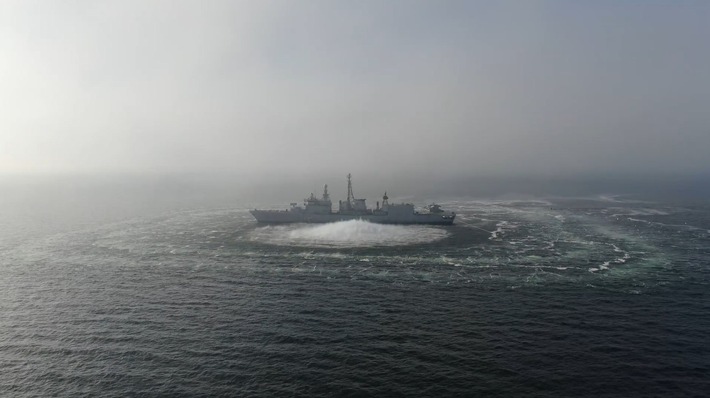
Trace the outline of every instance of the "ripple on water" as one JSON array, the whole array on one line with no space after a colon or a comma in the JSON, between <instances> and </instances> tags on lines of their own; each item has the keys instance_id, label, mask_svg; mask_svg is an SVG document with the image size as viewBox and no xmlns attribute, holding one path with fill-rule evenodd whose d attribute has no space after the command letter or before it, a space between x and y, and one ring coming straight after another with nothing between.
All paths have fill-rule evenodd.
<instances>
[{"instance_id":1,"label":"ripple on water","mask_svg":"<svg viewBox=\"0 0 710 398\"><path fill-rule=\"evenodd\" d=\"M710 223L692 218L704 231L676 228L672 234L651 224L612 219L596 209L558 210L534 203L459 203L462 223L450 228L381 225L353 222L335 224L257 227L247 213L202 212L139 220L26 242L0 253L0 396L252 396L422 395L592 396L619 395L631 397L673 395L702 396L707 389L707 319L696 316L707 312L708 250L706 231ZM680 225L687 220L671 215L667 224Z\"/></svg>"}]
</instances>

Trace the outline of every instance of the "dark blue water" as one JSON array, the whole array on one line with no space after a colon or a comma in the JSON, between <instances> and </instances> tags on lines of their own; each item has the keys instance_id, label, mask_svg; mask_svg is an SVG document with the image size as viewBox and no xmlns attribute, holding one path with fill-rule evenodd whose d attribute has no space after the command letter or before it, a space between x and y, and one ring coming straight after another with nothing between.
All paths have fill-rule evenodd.
<instances>
[{"instance_id":1,"label":"dark blue water","mask_svg":"<svg viewBox=\"0 0 710 398\"><path fill-rule=\"evenodd\" d=\"M358 222L323 226L262 227L255 224L246 210L238 207L202 210L167 211L118 221L79 225L50 233L6 226L0 248L0 396L350 396L587 396L591 397L706 396L710 390L710 206L597 198L532 201L450 201L444 205L460 214L454 227L377 226ZM20 214L13 225L25 225Z\"/></svg>"}]
</instances>

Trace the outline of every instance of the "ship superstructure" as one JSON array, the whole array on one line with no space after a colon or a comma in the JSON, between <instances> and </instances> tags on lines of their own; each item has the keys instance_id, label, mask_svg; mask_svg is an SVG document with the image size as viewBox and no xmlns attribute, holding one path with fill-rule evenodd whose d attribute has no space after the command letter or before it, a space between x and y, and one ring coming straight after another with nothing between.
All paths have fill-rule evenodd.
<instances>
[{"instance_id":1,"label":"ship superstructure","mask_svg":"<svg viewBox=\"0 0 710 398\"><path fill-rule=\"evenodd\" d=\"M428 224L449 225L453 224L455 213L442 210L438 204L428 205L425 211L416 211L414 205L410 203L390 204L386 191L383 196L381 206L378 200L375 209L367 209L366 200L355 198L352 187L352 177L349 173L347 177L348 187L347 199L338 202L338 211L333 212L327 184L324 188L322 198L317 198L313 193L305 199L302 207L295 203L291 203L291 207L286 210L251 210L250 213L261 223L324 223L359 219L375 223L392 224Z\"/></svg>"}]
</instances>

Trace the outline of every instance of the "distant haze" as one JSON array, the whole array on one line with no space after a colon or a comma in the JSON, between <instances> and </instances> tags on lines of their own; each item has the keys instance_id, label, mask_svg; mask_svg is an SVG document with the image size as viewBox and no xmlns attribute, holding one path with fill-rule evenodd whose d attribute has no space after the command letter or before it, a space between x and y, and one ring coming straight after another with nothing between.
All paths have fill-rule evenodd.
<instances>
[{"instance_id":1,"label":"distant haze","mask_svg":"<svg viewBox=\"0 0 710 398\"><path fill-rule=\"evenodd\" d=\"M520 175L702 174L710 171L710 2L698 1L312 1L165 1L2 1L0 7L0 173L213 173L264 176L317 174L342 180L346 173L443 176Z\"/></svg>"}]
</instances>

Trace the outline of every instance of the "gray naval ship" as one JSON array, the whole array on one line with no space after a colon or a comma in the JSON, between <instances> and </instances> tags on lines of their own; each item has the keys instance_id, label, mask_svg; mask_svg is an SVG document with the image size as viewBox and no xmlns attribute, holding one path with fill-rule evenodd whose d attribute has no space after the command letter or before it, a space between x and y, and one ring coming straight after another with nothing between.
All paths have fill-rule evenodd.
<instances>
[{"instance_id":1,"label":"gray naval ship","mask_svg":"<svg viewBox=\"0 0 710 398\"><path fill-rule=\"evenodd\" d=\"M450 225L454 223L455 212L446 212L436 204L432 204L426 207L426 211L415 211L414 205L409 203L395 204L390 204L386 192L382 198L382 206L378 200L376 209L367 209L365 199L356 199L353 194L351 177L349 173L347 177L348 187L347 201L339 201L339 208L338 212L333 212L327 184L325 185L322 197L317 199L312 192L309 198L304 199L304 206L299 206L295 203L291 203L290 209L284 210L251 210L250 212L256 219L260 223L325 223L358 219L380 224L419 224Z\"/></svg>"}]
</instances>

